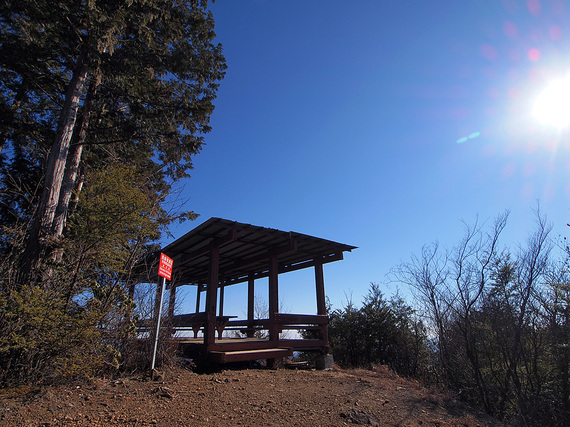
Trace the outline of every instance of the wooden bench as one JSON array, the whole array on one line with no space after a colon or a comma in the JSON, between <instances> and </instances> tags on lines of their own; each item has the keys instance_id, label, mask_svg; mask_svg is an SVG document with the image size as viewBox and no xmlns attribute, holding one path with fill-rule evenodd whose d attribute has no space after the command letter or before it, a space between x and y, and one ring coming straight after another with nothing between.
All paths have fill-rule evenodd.
<instances>
[{"instance_id":1,"label":"wooden bench","mask_svg":"<svg viewBox=\"0 0 570 427\"><path fill-rule=\"evenodd\" d=\"M281 333L284 330L295 330L322 331L324 326L329 322L328 316L324 315L288 314L290 313L275 313L275 320ZM257 331L269 329L270 319L255 319L253 320L233 320L228 322L227 329L239 331L251 337Z\"/></svg>"},{"instance_id":2,"label":"wooden bench","mask_svg":"<svg viewBox=\"0 0 570 427\"><path fill-rule=\"evenodd\" d=\"M198 312L200 313L177 315L173 317L173 327L177 328L190 327L193 331L195 339L197 335L201 328L205 327L207 320L207 314L204 312ZM229 320L238 316L217 316L215 326L218 333L218 338L222 339L223 332Z\"/></svg>"},{"instance_id":3,"label":"wooden bench","mask_svg":"<svg viewBox=\"0 0 570 427\"><path fill-rule=\"evenodd\" d=\"M307 315L299 314L277 313L275 315L275 319L279 326L281 331L284 329L309 330L322 330L323 326L328 324L329 320L327 315Z\"/></svg>"}]
</instances>

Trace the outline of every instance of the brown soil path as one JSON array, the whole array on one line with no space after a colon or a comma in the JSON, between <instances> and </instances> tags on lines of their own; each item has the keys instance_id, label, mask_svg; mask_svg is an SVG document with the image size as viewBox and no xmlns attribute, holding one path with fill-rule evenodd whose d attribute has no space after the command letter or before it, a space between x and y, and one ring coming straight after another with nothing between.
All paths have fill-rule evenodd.
<instances>
[{"instance_id":1,"label":"brown soil path","mask_svg":"<svg viewBox=\"0 0 570 427\"><path fill-rule=\"evenodd\" d=\"M376 371L352 370L321 371L278 369L225 370L211 374L198 374L178 368L167 372L163 381L155 382L136 377L118 380L96 380L89 384L46 388L32 397L6 397L7 391L0 400L0 426L205 426L281 426L331 426L354 425L399 426L488 426L501 424L450 397L421 387L417 382L405 380L382 368Z\"/></svg>"}]
</instances>

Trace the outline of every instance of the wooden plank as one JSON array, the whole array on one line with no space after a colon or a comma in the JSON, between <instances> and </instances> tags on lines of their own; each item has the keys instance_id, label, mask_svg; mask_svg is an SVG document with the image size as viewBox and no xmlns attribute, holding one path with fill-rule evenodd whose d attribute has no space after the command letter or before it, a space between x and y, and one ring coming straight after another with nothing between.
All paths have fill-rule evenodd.
<instances>
[{"instance_id":1,"label":"wooden plank","mask_svg":"<svg viewBox=\"0 0 570 427\"><path fill-rule=\"evenodd\" d=\"M228 339L223 340L217 340L212 349L212 351L242 351L263 349L272 348L276 347L274 343L267 340L240 340L238 339L234 340Z\"/></svg>"},{"instance_id":2,"label":"wooden plank","mask_svg":"<svg viewBox=\"0 0 570 427\"><path fill-rule=\"evenodd\" d=\"M250 325L268 328L269 324L269 319L255 319L251 321L247 320L231 320L228 322L228 326L241 326L246 327Z\"/></svg>"},{"instance_id":3,"label":"wooden plank","mask_svg":"<svg viewBox=\"0 0 570 427\"><path fill-rule=\"evenodd\" d=\"M295 339L289 339L287 340L280 340L280 346L296 349L294 350L298 351L325 351L326 349L324 345L323 340Z\"/></svg>"},{"instance_id":4,"label":"wooden plank","mask_svg":"<svg viewBox=\"0 0 570 427\"><path fill-rule=\"evenodd\" d=\"M271 359L291 356L294 351L290 348L273 348L269 349L250 350L240 351L231 351L227 352L211 351L208 354L208 358L215 363L225 363L246 361L262 359Z\"/></svg>"},{"instance_id":5,"label":"wooden plank","mask_svg":"<svg viewBox=\"0 0 570 427\"><path fill-rule=\"evenodd\" d=\"M187 314L179 315L175 315L173 318L173 326L190 326L194 323L202 322L206 322L207 316L205 312L200 312L198 313Z\"/></svg>"},{"instance_id":6,"label":"wooden plank","mask_svg":"<svg viewBox=\"0 0 570 427\"><path fill-rule=\"evenodd\" d=\"M276 320L279 324L284 325L289 325L287 324L295 325L302 324L311 325L315 324L322 325L328 324L328 316L324 315L311 315L297 314L279 313L275 313Z\"/></svg>"}]
</instances>

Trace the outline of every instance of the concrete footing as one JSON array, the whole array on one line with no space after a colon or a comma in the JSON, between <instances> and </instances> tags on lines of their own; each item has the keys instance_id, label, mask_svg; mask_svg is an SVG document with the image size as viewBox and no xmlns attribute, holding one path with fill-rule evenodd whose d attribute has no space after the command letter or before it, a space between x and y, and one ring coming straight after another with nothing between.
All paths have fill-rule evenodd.
<instances>
[{"instance_id":1,"label":"concrete footing","mask_svg":"<svg viewBox=\"0 0 570 427\"><path fill-rule=\"evenodd\" d=\"M315 366L317 370L329 370L333 368L334 362L333 355L331 354L324 354L317 356L315 363L316 366Z\"/></svg>"}]
</instances>

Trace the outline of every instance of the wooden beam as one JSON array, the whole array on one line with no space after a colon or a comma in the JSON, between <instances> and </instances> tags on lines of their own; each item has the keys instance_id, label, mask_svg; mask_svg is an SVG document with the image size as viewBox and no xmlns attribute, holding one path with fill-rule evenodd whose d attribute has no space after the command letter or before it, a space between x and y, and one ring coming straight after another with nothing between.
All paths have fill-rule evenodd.
<instances>
[{"instance_id":1,"label":"wooden beam","mask_svg":"<svg viewBox=\"0 0 570 427\"><path fill-rule=\"evenodd\" d=\"M179 257L175 257L178 266L182 266L187 263L197 258L208 255L211 247L215 246L219 248L236 240L237 236L237 232L234 226L226 235L214 239L210 244L203 248L193 251L184 253Z\"/></svg>"},{"instance_id":2,"label":"wooden beam","mask_svg":"<svg viewBox=\"0 0 570 427\"><path fill-rule=\"evenodd\" d=\"M315 259L311 259L303 262L292 264L279 264L279 274L295 271L315 266ZM342 252L340 253L336 253L325 255L319 259L319 263L324 264L344 259ZM232 277L229 273L226 284L231 285L248 281L249 275L244 275ZM270 275L269 270L266 270L255 274L256 279L267 277ZM258 258L263 258L270 255L263 255ZM246 264L246 267L254 263L254 262ZM225 269L224 272L228 273L229 269Z\"/></svg>"},{"instance_id":3,"label":"wooden beam","mask_svg":"<svg viewBox=\"0 0 570 427\"><path fill-rule=\"evenodd\" d=\"M321 257L316 258L302 262L294 264L284 265L281 268L281 273L294 271L314 266L318 263L323 264L336 261L343 260L343 252L338 252L340 253L335 253L324 255Z\"/></svg>"},{"instance_id":4,"label":"wooden beam","mask_svg":"<svg viewBox=\"0 0 570 427\"><path fill-rule=\"evenodd\" d=\"M278 255L286 253L291 250L291 246L282 246L282 247L268 251L262 255L247 259L243 263L237 262L231 265L232 266L220 272L224 274L226 286L247 282L249 279L249 274L240 272L240 270L247 270L248 267L266 259L275 253ZM293 264L289 264L279 263L279 274L295 271L311 267L314 267L315 262L313 258L309 260ZM323 264L344 259L343 258L343 252L327 254L322 256L322 262ZM255 272L255 280L269 276L269 269L262 271ZM232 272L237 270L238 274L232 275ZM190 274L186 270L185 275Z\"/></svg>"},{"instance_id":5,"label":"wooden beam","mask_svg":"<svg viewBox=\"0 0 570 427\"><path fill-rule=\"evenodd\" d=\"M224 273L230 273L235 270L244 269L252 265L268 259L275 256L276 257L280 255L295 251L297 250L297 243L295 239L291 238L288 244L280 247L269 248L267 252L260 255L239 261L224 269Z\"/></svg>"},{"instance_id":6,"label":"wooden beam","mask_svg":"<svg viewBox=\"0 0 570 427\"><path fill-rule=\"evenodd\" d=\"M237 231L234 225L229 232L225 235L214 239L211 244L211 245L216 246L219 248L236 240L237 238Z\"/></svg>"}]
</instances>

